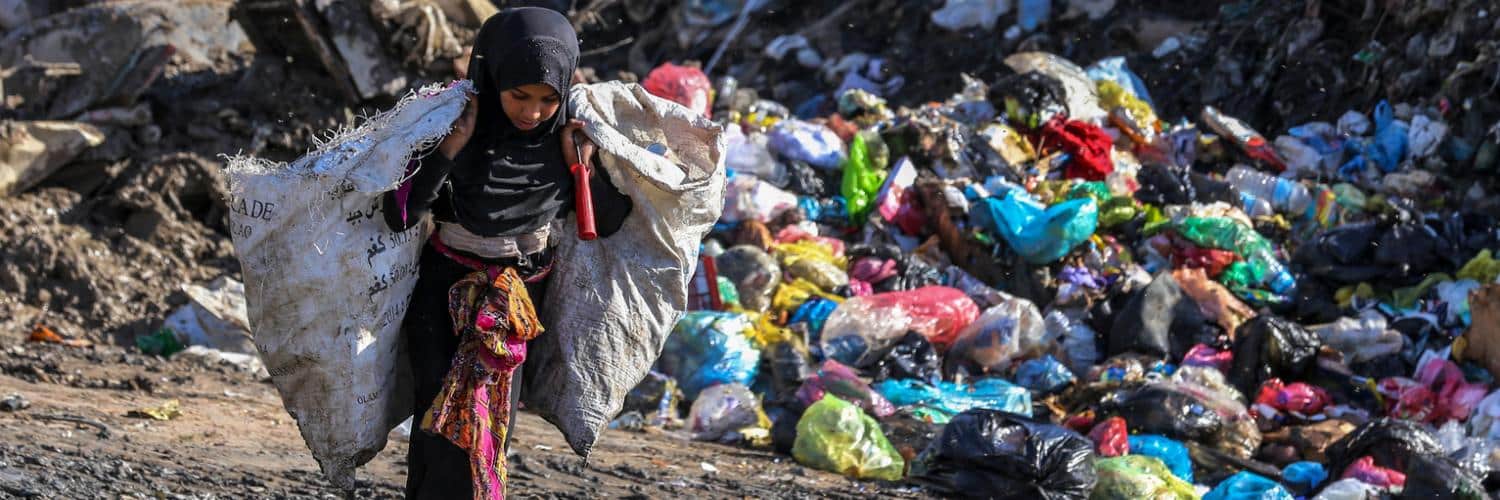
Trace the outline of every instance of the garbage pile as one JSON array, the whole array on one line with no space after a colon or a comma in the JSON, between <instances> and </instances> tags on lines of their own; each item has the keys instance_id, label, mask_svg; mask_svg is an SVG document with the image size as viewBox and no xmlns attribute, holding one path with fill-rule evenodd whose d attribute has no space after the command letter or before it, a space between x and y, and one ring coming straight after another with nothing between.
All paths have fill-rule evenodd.
<instances>
[{"instance_id":1,"label":"garbage pile","mask_svg":"<svg viewBox=\"0 0 1500 500\"><path fill-rule=\"evenodd\" d=\"M1182 118L1160 114L1144 81L1123 57L1104 58L1085 64L1034 50L1005 56L1009 74L989 81L967 75L945 100L910 107L893 105L893 87L855 86L834 90L832 112L797 110L691 68L666 63L646 76L648 90L711 116L727 127L729 183L723 218L703 244L691 310L680 319L653 374L627 409L633 429L649 414L654 425L686 428L693 439L775 448L807 466L863 479L914 482L941 493L984 497L1129 498L1354 498L1383 494L1484 498L1500 435L1500 394L1492 374L1500 369L1500 268L1492 183L1468 169L1483 160L1438 101L1377 102L1330 119L1265 130L1209 104Z\"/></svg>"}]
</instances>

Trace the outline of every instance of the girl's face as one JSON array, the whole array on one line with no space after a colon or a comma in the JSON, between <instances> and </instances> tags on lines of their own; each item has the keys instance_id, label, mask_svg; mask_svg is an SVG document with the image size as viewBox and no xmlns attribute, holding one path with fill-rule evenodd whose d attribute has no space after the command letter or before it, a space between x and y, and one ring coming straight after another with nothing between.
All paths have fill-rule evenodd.
<instances>
[{"instance_id":1,"label":"girl's face","mask_svg":"<svg viewBox=\"0 0 1500 500\"><path fill-rule=\"evenodd\" d=\"M532 83L501 91L501 102L503 110L514 126L521 131L530 131L551 118L557 113L560 106L560 96L552 87L541 83Z\"/></svg>"}]
</instances>

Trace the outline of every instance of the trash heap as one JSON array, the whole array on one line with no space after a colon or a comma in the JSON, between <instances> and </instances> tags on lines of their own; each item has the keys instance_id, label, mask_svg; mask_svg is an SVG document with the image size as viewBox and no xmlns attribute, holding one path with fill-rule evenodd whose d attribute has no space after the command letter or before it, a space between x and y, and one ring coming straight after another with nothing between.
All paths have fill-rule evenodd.
<instances>
[{"instance_id":1,"label":"trash heap","mask_svg":"<svg viewBox=\"0 0 1500 500\"><path fill-rule=\"evenodd\" d=\"M1046 52L1019 52L1004 58L1010 74L988 82L968 76L948 99L915 107L894 107L878 88L841 88L834 113L794 113L781 103L754 97L727 77L714 84L696 68L664 64L643 79L651 92L712 116L727 128L729 181L722 220L703 244L691 309L680 319L652 376L635 391L617 427L680 426L694 439L777 449L805 465L862 479L908 481L949 494L1073 498L1359 498L1373 494L1484 498L1500 432L1500 399L1492 374L1500 370L1500 235L1481 182L1461 186L1427 168L1481 161L1438 107L1385 101L1327 122L1304 122L1269 135L1211 105L1177 119L1158 114L1143 80L1119 57L1082 65Z\"/></svg>"}]
</instances>

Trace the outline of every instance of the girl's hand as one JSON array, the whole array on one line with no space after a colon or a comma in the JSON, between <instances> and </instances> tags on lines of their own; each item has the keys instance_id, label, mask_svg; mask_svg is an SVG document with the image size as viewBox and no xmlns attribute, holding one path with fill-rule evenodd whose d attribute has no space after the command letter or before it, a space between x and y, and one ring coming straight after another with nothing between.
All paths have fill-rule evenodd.
<instances>
[{"instance_id":1,"label":"girl's hand","mask_svg":"<svg viewBox=\"0 0 1500 500\"><path fill-rule=\"evenodd\" d=\"M564 158L568 165L583 163L592 172L591 159L596 149L595 145L582 131L584 124L581 120L573 119L563 128L561 140ZM578 157L581 149L582 158Z\"/></svg>"},{"instance_id":2,"label":"girl's hand","mask_svg":"<svg viewBox=\"0 0 1500 500\"><path fill-rule=\"evenodd\" d=\"M451 131L438 145L439 152L449 160L453 160L470 139L474 131L477 113L477 102L472 94L460 116L453 122Z\"/></svg>"}]
</instances>

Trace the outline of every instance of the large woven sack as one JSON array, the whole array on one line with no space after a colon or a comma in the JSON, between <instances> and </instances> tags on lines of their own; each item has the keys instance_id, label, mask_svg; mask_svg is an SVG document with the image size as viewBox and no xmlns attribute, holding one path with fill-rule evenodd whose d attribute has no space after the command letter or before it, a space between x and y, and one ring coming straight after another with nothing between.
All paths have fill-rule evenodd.
<instances>
[{"instance_id":1,"label":"large woven sack","mask_svg":"<svg viewBox=\"0 0 1500 500\"><path fill-rule=\"evenodd\" d=\"M586 457L607 424L622 408L626 394L646 375L660 353L668 334L687 305L689 281L695 270L701 241L721 215L725 179L722 128L684 106L649 95L640 85L612 82L574 87L569 97L574 116L586 123L585 132L599 146L602 172L631 200L632 209L618 233L591 241L577 240L575 219L566 220L542 314L546 332L530 342L523 380L525 405L559 428L575 452Z\"/></svg>"},{"instance_id":2,"label":"large woven sack","mask_svg":"<svg viewBox=\"0 0 1500 500\"><path fill-rule=\"evenodd\" d=\"M277 163L246 156L231 158L227 170L230 182L231 232L244 277L249 320L255 344L288 411L294 418L309 449L332 484L349 491L354 488L354 469L372 459L385 445L389 431L412 413L409 369L399 331L416 279L419 254L431 227L425 222L402 232L390 232L381 215L381 194L397 187L413 154L428 149L445 135L467 101L467 81L444 88L433 86L407 96L393 109L374 116L356 128L339 131L294 163Z\"/></svg>"}]
</instances>

